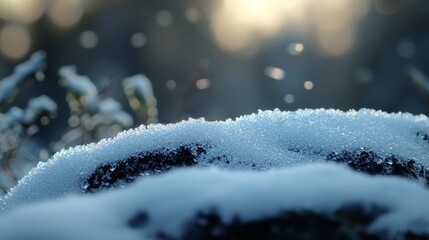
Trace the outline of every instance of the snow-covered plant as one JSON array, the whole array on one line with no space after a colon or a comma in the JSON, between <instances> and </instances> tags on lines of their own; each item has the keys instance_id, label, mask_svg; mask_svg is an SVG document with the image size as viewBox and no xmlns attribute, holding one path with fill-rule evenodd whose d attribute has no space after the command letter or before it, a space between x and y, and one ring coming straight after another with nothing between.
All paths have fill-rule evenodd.
<instances>
[{"instance_id":1,"label":"snow-covered plant","mask_svg":"<svg viewBox=\"0 0 429 240\"><path fill-rule=\"evenodd\" d=\"M157 101L154 95L152 85L149 79L143 74L140 74L124 79L123 83L124 91L128 97L129 103L131 107L136 113L139 117L141 123L147 123L145 124L155 123L158 121L157 118L158 113L157 106Z\"/></svg>"},{"instance_id":2,"label":"snow-covered plant","mask_svg":"<svg viewBox=\"0 0 429 240\"><path fill-rule=\"evenodd\" d=\"M42 80L43 74L40 72L44 64L45 56L44 52L36 52L29 60L17 66L12 74L0 81L0 113L0 189L3 193L15 185L18 179L20 178L19 173L14 172L11 166L13 162L17 161L17 153L24 140L37 133L40 125L44 125L48 124L50 120L56 116L57 106L55 102L48 97L44 95L30 99L27 107L24 109L14 106L5 111L9 106L18 93L25 85L30 83L35 79Z\"/></svg>"},{"instance_id":3,"label":"snow-covered plant","mask_svg":"<svg viewBox=\"0 0 429 240\"><path fill-rule=\"evenodd\" d=\"M36 79L39 80L43 80L44 77L41 71L44 66L45 62L46 54L40 51L33 54L29 60L15 67L13 73L0 81L0 110L3 111L12 101L15 98L19 91L23 87Z\"/></svg>"},{"instance_id":4,"label":"snow-covered plant","mask_svg":"<svg viewBox=\"0 0 429 240\"><path fill-rule=\"evenodd\" d=\"M60 80L60 85L67 90L66 99L70 109L70 113L69 124L71 129L64 134L59 142L55 144L54 149L56 151L62 148L92 142L103 138L112 136L124 129L131 127L133 123L132 117L126 112L122 110L121 104L112 98L106 97L100 94L97 88L88 77L77 74L75 66L64 66L59 70Z\"/></svg>"},{"instance_id":5,"label":"snow-covered plant","mask_svg":"<svg viewBox=\"0 0 429 240\"><path fill-rule=\"evenodd\" d=\"M56 103L45 95L31 99L26 109L21 109L15 106L10 107L13 100L22 88L30 83L35 79L43 80L44 76L41 71L45 64L46 53L42 52L35 52L29 60L17 66L12 74L0 81L0 185L1 195L7 192L23 176L12 171L11 164L18 158L17 153L23 142L31 136L38 132L39 126L48 124L51 118L55 117L57 109ZM68 124L71 128L62 135L60 140L51 145L52 153L64 148L97 141L103 138L115 136L119 131L132 127L133 120L130 114L122 110L121 104L114 99L105 95L87 76L78 75L75 66L63 66L58 72L60 77L59 84L67 90L66 100L70 109L70 115ZM130 104L138 117L141 123L157 123L157 106L150 80L142 74L124 79L123 87ZM26 159L18 159L24 163Z\"/></svg>"}]
</instances>

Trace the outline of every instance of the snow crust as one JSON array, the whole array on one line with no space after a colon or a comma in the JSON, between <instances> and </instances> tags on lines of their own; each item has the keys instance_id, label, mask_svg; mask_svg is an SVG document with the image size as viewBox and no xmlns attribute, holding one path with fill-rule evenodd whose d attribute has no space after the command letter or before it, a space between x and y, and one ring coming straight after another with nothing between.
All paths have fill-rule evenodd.
<instances>
[{"instance_id":1,"label":"snow crust","mask_svg":"<svg viewBox=\"0 0 429 240\"><path fill-rule=\"evenodd\" d=\"M61 151L53 156L48 162L41 163L19 182L1 202L1 209L6 210L22 204L60 198L66 194L83 192L82 183L101 163L112 163L142 152L164 149L174 149L180 146L190 144L199 144L207 146L207 153L200 156L196 167L214 166L231 170L264 170L325 161L326 156L329 152L367 148L382 156L391 154L409 159L413 159L426 165L429 164L429 143L416 133L429 133L429 122L426 116L415 116L406 113L390 114L384 112L364 109L357 111L344 112L336 110L320 110L299 110L295 112L265 111L231 120L212 122L208 122L203 119L192 119L175 124L142 126L135 129L123 132L114 138L103 140L96 144L91 144ZM229 162L212 160L219 156L227 158Z\"/></svg>"},{"instance_id":2,"label":"snow crust","mask_svg":"<svg viewBox=\"0 0 429 240\"><path fill-rule=\"evenodd\" d=\"M370 176L358 173L344 166L336 164L314 164L266 171L240 171L234 172L212 168L208 169L194 168L175 170L163 175L153 176L124 188L94 195L78 196L70 196L61 200L28 205L0 215L0 231L3 239L138 239L150 239L160 232L174 238L180 238L186 225L195 217L197 212L209 212L215 209L224 223L231 223L237 215L243 222L276 216L282 211L291 210L311 210L316 212L329 214L348 204L360 203L364 206L385 206L389 211L377 218L370 226L371 231L385 231L390 234L406 231L412 231L416 233L429 233L429 191L422 185L402 178L381 176ZM139 212L147 213L148 221L140 227L132 228L127 223Z\"/></svg>"}]
</instances>

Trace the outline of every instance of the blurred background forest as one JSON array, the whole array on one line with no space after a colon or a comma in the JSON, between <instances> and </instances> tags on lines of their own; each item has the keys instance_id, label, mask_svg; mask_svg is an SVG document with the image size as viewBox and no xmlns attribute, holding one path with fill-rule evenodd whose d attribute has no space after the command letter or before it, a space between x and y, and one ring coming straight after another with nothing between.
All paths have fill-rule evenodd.
<instances>
[{"instance_id":1,"label":"blurred background forest","mask_svg":"<svg viewBox=\"0 0 429 240\"><path fill-rule=\"evenodd\" d=\"M426 77L429 73L429 0L224 0L212 1L204 0L158 1L136 0L0 0L0 79L5 78L13 72L15 66L29 59L34 52L42 50L46 53L46 63L43 70L44 81L32 83L19 89L19 94L3 110L3 119L13 105L25 109L31 99L45 94L56 103L55 119L40 118L48 126L37 129L37 134L22 134L9 141L17 141L13 148L3 153L0 179L5 189L32 167L11 167L11 160L22 159L33 164L46 159L59 148L95 141L102 137L110 136L123 129L153 122L170 123L189 118L203 117L209 120L221 120L255 112L259 109L295 110L301 108L332 108L346 110L350 109L371 108L392 112L405 112L429 114L429 83ZM93 134L94 124L84 124L90 117L74 104L80 99L71 99L70 88L58 83L79 75L87 76L99 92L100 99L115 99L116 109L121 109L132 118L132 123L116 124L113 129L98 128L99 134ZM137 74L144 74L151 81L153 92L152 106L141 113L142 99L133 99L125 90L124 79ZM78 136L80 141L63 139L66 134ZM13 176L10 184L5 180L6 176ZM73 132L77 127L88 131ZM76 66L71 68L60 68L70 65ZM21 150L24 139L26 148Z\"/></svg>"}]
</instances>

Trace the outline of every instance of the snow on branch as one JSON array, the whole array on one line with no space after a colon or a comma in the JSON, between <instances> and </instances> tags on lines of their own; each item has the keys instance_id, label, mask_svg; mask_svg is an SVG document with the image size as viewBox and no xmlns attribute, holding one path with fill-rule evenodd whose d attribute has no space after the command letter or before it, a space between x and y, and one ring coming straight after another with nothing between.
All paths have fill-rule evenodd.
<instances>
[{"instance_id":1,"label":"snow on branch","mask_svg":"<svg viewBox=\"0 0 429 240\"><path fill-rule=\"evenodd\" d=\"M28 106L25 111L23 118L23 123L28 124L32 124L38 121L38 120L42 122L43 122L45 126L47 121L46 117L51 117L51 118L55 116L57 109L57 105L52 99L45 95L43 95L36 98L31 99L29 102Z\"/></svg>"},{"instance_id":2,"label":"snow on branch","mask_svg":"<svg viewBox=\"0 0 429 240\"><path fill-rule=\"evenodd\" d=\"M8 76L0 81L0 108L4 108L16 95L21 87L27 82L30 76L34 75L44 67L46 55L44 51L40 51L34 53L29 60L16 66L12 74Z\"/></svg>"},{"instance_id":3,"label":"snow on branch","mask_svg":"<svg viewBox=\"0 0 429 240\"><path fill-rule=\"evenodd\" d=\"M131 108L137 112L139 116L141 121L147 123L157 123L158 119L157 118L158 113L157 108L157 100L154 95L152 85L149 79L143 74L132 76L124 79L123 83L124 91L128 98Z\"/></svg>"}]
</instances>

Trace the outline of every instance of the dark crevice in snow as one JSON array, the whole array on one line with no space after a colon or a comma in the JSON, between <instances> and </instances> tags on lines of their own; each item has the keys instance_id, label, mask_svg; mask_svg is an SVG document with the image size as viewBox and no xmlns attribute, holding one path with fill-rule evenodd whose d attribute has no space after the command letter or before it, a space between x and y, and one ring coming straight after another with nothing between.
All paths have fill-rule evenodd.
<instances>
[{"instance_id":1,"label":"dark crevice in snow","mask_svg":"<svg viewBox=\"0 0 429 240\"><path fill-rule=\"evenodd\" d=\"M284 212L276 216L267 218L244 222L236 217L229 223L224 223L218 213L214 211L208 213L198 212L192 221L189 222L181 239L220 239L232 239L236 240L261 239L273 240L282 239L373 239L382 239L384 238L376 233L368 231L368 226L378 217L387 211L382 208L374 206L367 208L363 208L356 205L343 207L332 214L325 214L308 211L290 211ZM175 239L163 234L159 234L157 239Z\"/></svg>"},{"instance_id":2,"label":"dark crevice in snow","mask_svg":"<svg viewBox=\"0 0 429 240\"><path fill-rule=\"evenodd\" d=\"M132 228L139 228L143 227L148 223L149 219L149 215L145 212L141 211L143 212L137 212L127 223L128 226Z\"/></svg>"},{"instance_id":3,"label":"dark crevice in snow","mask_svg":"<svg viewBox=\"0 0 429 240\"><path fill-rule=\"evenodd\" d=\"M332 152L327 155L326 160L340 163L344 163L356 171L367 173L371 175L390 175L404 177L422 182L428 185L429 183L429 170L422 164L417 162L413 159L405 159L393 155L389 155L382 157L373 151L362 148L360 150L350 151L345 150L340 152Z\"/></svg>"},{"instance_id":4,"label":"dark crevice in snow","mask_svg":"<svg viewBox=\"0 0 429 240\"><path fill-rule=\"evenodd\" d=\"M91 193L107 189L114 187L123 186L134 181L138 177L162 173L178 167L187 167L196 165L198 162L198 157L203 154L206 154L206 148L208 147L200 144L190 144L181 146L173 150L164 148L150 152L146 152L131 156L123 160L112 163L106 163L96 168L90 176L83 182L82 187L86 193Z\"/></svg>"}]
</instances>

